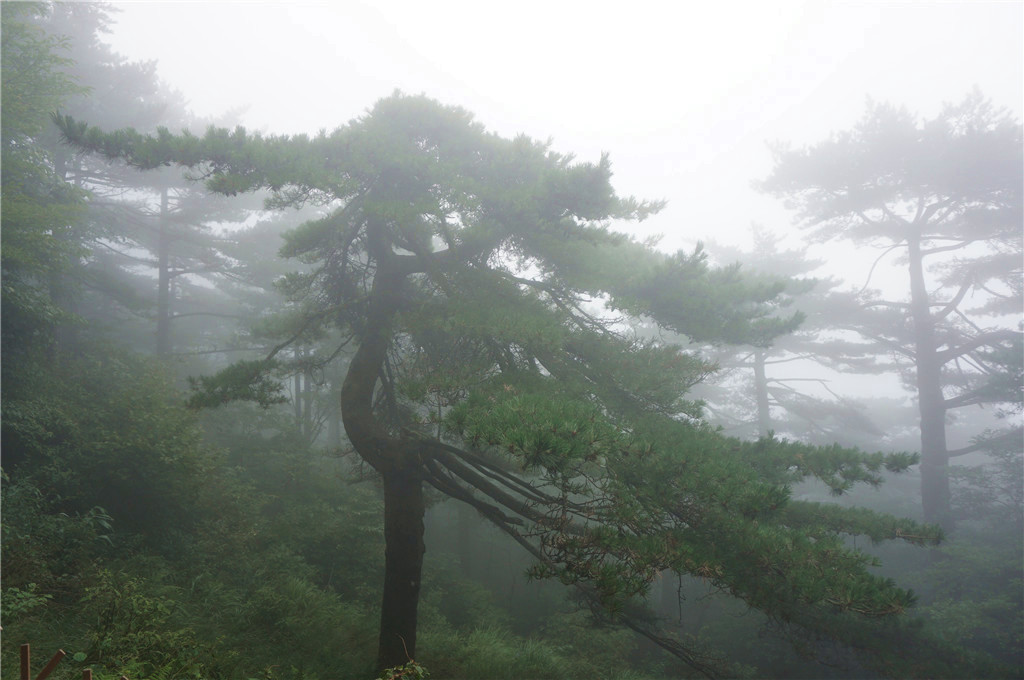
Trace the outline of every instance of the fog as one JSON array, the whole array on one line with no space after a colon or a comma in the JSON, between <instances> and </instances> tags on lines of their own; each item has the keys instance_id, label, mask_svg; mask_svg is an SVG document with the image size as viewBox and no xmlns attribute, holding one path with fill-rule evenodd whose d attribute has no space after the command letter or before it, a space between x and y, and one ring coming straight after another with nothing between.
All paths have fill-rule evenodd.
<instances>
[{"instance_id":1,"label":"fog","mask_svg":"<svg viewBox=\"0 0 1024 680\"><path fill-rule=\"evenodd\" d=\"M590 161L610 152L619 192L669 203L663 213L636 227L643 235L664 234L663 247L671 251L712 237L742 243L751 221L782 231L793 221L780 202L751 189L772 168L767 143L780 141L803 147L851 126L861 117L867 98L894 103L926 117L934 116L944 102L960 99L974 87L1020 116L1023 98L1022 7L1019 2L663 2L607 3L347 2L153 2L113 3L120 11L107 40L129 59L157 60L161 77L182 92L198 115L215 115L244 106L243 124L274 133L312 133L344 124L396 89L465 107L491 130L507 136L523 132L539 140L552 139L556 150ZM861 271L848 275L862 286Z\"/></svg>"},{"instance_id":2,"label":"fog","mask_svg":"<svg viewBox=\"0 0 1024 680\"><path fill-rule=\"evenodd\" d=\"M59 650L39 678L315 680L781 678L814 680L1024 678L1024 2L530 2L4 2L2 8L2 413L3 667L30 678L41 657Z\"/></svg>"}]
</instances>

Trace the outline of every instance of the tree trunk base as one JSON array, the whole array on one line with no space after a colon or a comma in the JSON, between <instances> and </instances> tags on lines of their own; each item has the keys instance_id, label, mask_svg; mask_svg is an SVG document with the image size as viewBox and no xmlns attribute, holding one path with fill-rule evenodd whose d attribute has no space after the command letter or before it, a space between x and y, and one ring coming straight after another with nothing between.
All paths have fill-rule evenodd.
<instances>
[{"instance_id":1,"label":"tree trunk base","mask_svg":"<svg viewBox=\"0 0 1024 680\"><path fill-rule=\"evenodd\" d=\"M424 521L425 509L422 482L418 476L399 473L384 474L386 560L378 655L378 669L400 666L414 658L416 649L417 614L424 550Z\"/></svg>"}]
</instances>

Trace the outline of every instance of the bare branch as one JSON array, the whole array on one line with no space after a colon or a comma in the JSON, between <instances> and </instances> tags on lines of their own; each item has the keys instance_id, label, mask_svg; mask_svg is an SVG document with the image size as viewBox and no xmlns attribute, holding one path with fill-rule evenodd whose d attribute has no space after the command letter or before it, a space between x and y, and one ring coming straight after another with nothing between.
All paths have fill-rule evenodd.
<instances>
[{"instance_id":1,"label":"bare branch","mask_svg":"<svg viewBox=\"0 0 1024 680\"><path fill-rule=\"evenodd\" d=\"M957 357L960 357L981 347L997 345L1000 343L1019 339L1024 337L1024 333L1019 332L1006 329L1002 329L981 334L965 344L937 352L936 356L940 363L946 363Z\"/></svg>"},{"instance_id":2,"label":"bare branch","mask_svg":"<svg viewBox=\"0 0 1024 680\"><path fill-rule=\"evenodd\" d=\"M880 261L891 251L898 248L905 247L905 243L899 243L885 249L876 259L870 268L869 273L864 285L862 287L855 295L859 295L866 291L869 286L875 270Z\"/></svg>"},{"instance_id":3,"label":"bare branch","mask_svg":"<svg viewBox=\"0 0 1024 680\"><path fill-rule=\"evenodd\" d=\"M999 444L1013 440L1019 442L1024 434L1024 428L1018 427L998 436L978 441L968 446L953 450L947 452L949 457L957 457L983 450L994 444Z\"/></svg>"},{"instance_id":4,"label":"bare branch","mask_svg":"<svg viewBox=\"0 0 1024 680\"><path fill-rule=\"evenodd\" d=\"M921 251L922 257L934 254L962 249L981 239L968 239L959 241L957 243L947 246L941 246Z\"/></svg>"},{"instance_id":5,"label":"bare branch","mask_svg":"<svg viewBox=\"0 0 1024 680\"><path fill-rule=\"evenodd\" d=\"M972 281L968 280L963 284L954 297L946 306L935 315L935 319L941 319L947 316L959 306L966 294L972 286Z\"/></svg>"}]
</instances>

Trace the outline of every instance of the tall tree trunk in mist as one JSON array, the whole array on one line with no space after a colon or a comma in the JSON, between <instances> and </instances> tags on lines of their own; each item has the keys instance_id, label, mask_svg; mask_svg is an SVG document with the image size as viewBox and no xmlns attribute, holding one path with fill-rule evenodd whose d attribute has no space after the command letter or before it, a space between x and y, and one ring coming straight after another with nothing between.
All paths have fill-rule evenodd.
<instances>
[{"instance_id":1,"label":"tall tree trunk in mist","mask_svg":"<svg viewBox=\"0 0 1024 680\"><path fill-rule=\"evenodd\" d=\"M50 274L49 285L50 297L59 308L67 310L73 313L77 310L76 299L66 273L57 269ZM54 331L55 347L67 350L77 344L78 332L78 325L65 319L57 322ZM62 180L67 181L68 170L67 165L67 155L63 147L59 147L58 151L54 155L55 174ZM68 233L57 232L52 235L58 242L68 242L73 239L72 234ZM76 187L81 187L81 180L79 175L76 171L74 181Z\"/></svg>"},{"instance_id":2,"label":"tall tree trunk in mist","mask_svg":"<svg viewBox=\"0 0 1024 680\"><path fill-rule=\"evenodd\" d=\"M158 355L163 356L169 354L171 349L170 326L170 284L169 255L170 243L168 197L168 190L165 186L161 191L161 199L158 226L158 279L156 349Z\"/></svg>"},{"instance_id":3,"label":"tall tree trunk in mist","mask_svg":"<svg viewBox=\"0 0 1024 680\"><path fill-rule=\"evenodd\" d=\"M340 410L332 408L328 414L327 421L327 443L328 447L334 450L338 450L342 448ZM336 391L328 401L329 404L337 404L336 398L337 396Z\"/></svg>"},{"instance_id":4,"label":"tall tree trunk in mist","mask_svg":"<svg viewBox=\"0 0 1024 680\"><path fill-rule=\"evenodd\" d=\"M772 428L769 397L767 387L767 381L765 367L765 353L761 351L755 351L753 355L753 366L757 409L758 423L758 435L764 438Z\"/></svg>"},{"instance_id":5,"label":"tall tree trunk in mist","mask_svg":"<svg viewBox=\"0 0 1024 680\"><path fill-rule=\"evenodd\" d=\"M384 474L385 517L384 522L386 547L384 588L382 601L378 661L378 667L383 668L401 665L413 658L415 653L418 603L425 546L424 541L424 521L425 506L421 480L418 475L401 472Z\"/></svg>"},{"instance_id":6,"label":"tall tree trunk in mist","mask_svg":"<svg viewBox=\"0 0 1024 680\"><path fill-rule=\"evenodd\" d=\"M312 410L313 399L312 376L310 372L306 371L302 373L303 385L302 395L303 399L302 424L302 430L304 438L311 444L314 431L313 422L313 408Z\"/></svg>"},{"instance_id":7,"label":"tall tree trunk in mist","mask_svg":"<svg viewBox=\"0 0 1024 680\"><path fill-rule=\"evenodd\" d=\"M948 456L945 427L946 406L942 386L941 363L937 354L934 325L929 306L930 301L923 272L923 258L919 236L912 236L908 241L908 249L911 296L911 314L914 332L916 379L920 414L922 497L924 520L937 523L948 529L952 523L950 512L950 490L948 474Z\"/></svg>"}]
</instances>

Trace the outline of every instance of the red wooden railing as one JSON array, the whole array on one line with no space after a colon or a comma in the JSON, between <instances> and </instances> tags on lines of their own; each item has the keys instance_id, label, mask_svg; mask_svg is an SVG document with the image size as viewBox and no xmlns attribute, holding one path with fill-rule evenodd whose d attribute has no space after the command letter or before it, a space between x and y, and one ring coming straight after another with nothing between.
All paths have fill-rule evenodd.
<instances>
[{"instance_id":1,"label":"red wooden railing","mask_svg":"<svg viewBox=\"0 0 1024 680\"><path fill-rule=\"evenodd\" d=\"M31 654L30 645L26 643L20 646L20 680L33 680L31 674ZM45 680L53 671L61 660L67 655L63 650L58 650L42 670L36 676L34 680ZM93 680L92 669L83 669L83 680ZM119 680L128 680L127 676L121 676Z\"/></svg>"}]
</instances>

